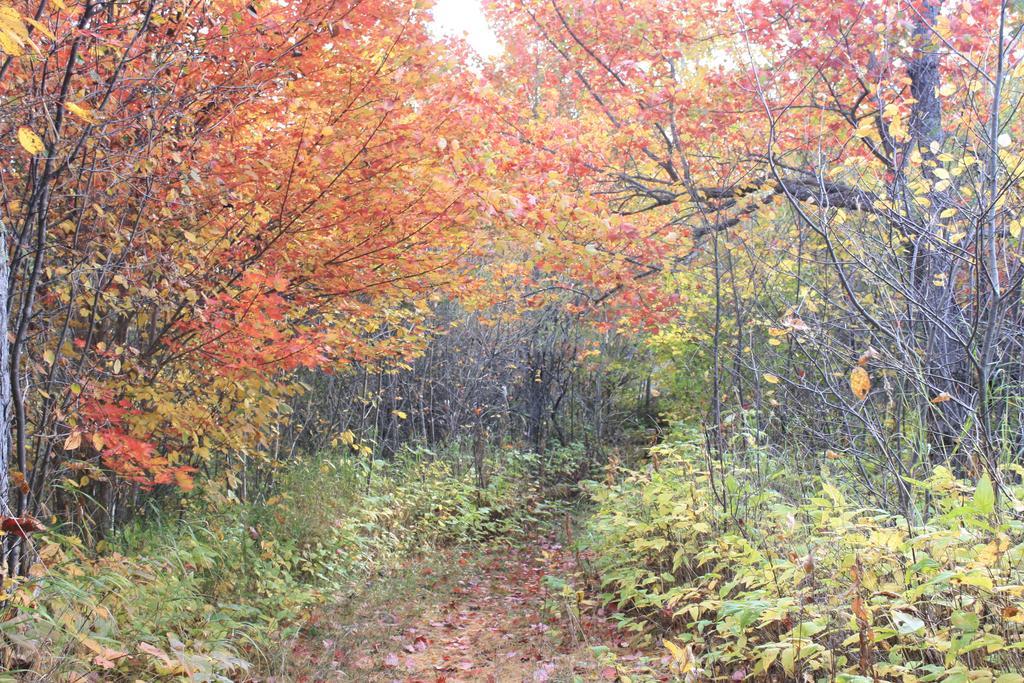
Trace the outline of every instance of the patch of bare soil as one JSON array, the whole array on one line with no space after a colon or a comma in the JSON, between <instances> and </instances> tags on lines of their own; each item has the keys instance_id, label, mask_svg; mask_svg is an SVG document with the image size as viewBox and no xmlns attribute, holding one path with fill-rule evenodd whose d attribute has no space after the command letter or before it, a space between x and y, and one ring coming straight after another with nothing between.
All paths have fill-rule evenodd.
<instances>
[{"instance_id":1,"label":"patch of bare soil","mask_svg":"<svg viewBox=\"0 0 1024 683\"><path fill-rule=\"evenodd\" d=\"M558 580L544 577L572 576L575 567L573 555L553 540L538 540L519 548L496 548L441 552L407 561L396 573L376 580L360 594L342 600L316 614L292 649L286 675L272 680L301 682L342 681L418 683L448 683L461 682L502 683L618 680L614 667L602 666L590 646L615 641L613 628L596 613L581 615L575 592L560 589Z\"/></svg>"}]
</instances>

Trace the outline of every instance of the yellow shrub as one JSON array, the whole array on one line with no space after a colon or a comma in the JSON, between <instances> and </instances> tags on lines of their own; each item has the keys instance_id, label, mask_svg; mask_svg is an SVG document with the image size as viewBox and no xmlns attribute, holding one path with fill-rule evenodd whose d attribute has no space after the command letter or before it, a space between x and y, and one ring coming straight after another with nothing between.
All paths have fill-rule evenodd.
<instances>
[{"instance_id":1,"label":"yellow shrub","mask_svg":"<svg viewBox=\"0 0 1024 683\"><path fill-rule=\"evenodd\" d=\"M615 606L622 626L654 644L667 637L690 648L704 676L729 680L958 681L1021 681L1024 668L1024 535L1021 522L997 502L987 476L972 487L939 467L927 481L908 482L928 493L937 512L927 522L912 524L902 516L852 505L834 484L819 481L816 496L793 502L774 491L755 489L752 474L737 466L723 475L716 464L711 473L697 443L685 442L657 447L647 470L627 472L618 482L591 485L597 507L586 542L602 585L604 601Z\"/></svg>"}]
</instances>

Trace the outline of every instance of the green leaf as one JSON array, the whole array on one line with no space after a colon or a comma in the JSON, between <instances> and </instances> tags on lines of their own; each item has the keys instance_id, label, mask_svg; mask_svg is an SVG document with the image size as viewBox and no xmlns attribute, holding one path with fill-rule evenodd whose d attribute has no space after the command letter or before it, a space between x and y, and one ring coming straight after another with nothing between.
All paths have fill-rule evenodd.
<instances>
[{"instance_id":1,"label":"green leaf","mask_svg":"<svg viewBox=\"0 0 1024 683\"><path fill-rule=\"evenodd\" d=\"M787 674L792 675L795 669L795 663L796 655L795 651L792 647L786 647L781 653L780 660L784 669Z\"/></svg>"},{"instance_id":2,"label":"green leaf","mask_svg":"<svg viewBox=\"0 0 1024 683\"><path fill-rule=\"evenodd\" d=\"M975 509L979 514L986 515L990 514L994 511L995 503L995 496L992 484L990 479L988 473L984 473L978 482L973 500L973 505Z\"/></svg>"},{"instance_id":3,"label":"green leaf","mask_svg":"<svg viewBox=\"0 0 1024 683\"><path fill-rule=\"evenodd\" d=\"M898 631L901 635L908 635L916 632L924 628L925 623L922 619L902 611L897 610L893 610L892 615L893 619L896 624Z\"/></svg>"},{"instance_id":4,"label":"green leaf","mask_svg":"<svg viewBox=\"0 0 1024 683\"><path fill-rule=\"evenodd\" d=\"M958 611L951 616L951 621L953 626L965 632L976 632L979 627L979 619L978 615L972 612Z\"/></svg>"}]
</instances>

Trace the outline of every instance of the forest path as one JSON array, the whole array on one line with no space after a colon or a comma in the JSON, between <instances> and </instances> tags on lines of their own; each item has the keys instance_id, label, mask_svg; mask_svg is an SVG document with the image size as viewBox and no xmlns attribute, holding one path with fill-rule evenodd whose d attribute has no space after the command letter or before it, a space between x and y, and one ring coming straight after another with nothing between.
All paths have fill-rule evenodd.
<instances>
[{"instance_id":1,"label":"forest path","mask_svg":"<svg viewBox=\"0 0 1024 683\"><path fill-rule=\"evenodd\" d=\"M562 591L559 577L574 576L576 557L552 538L535 538L517 547L478 547L439 551L408 560L394 572L371 582L363 592L317 613L293 649L288 675L274 680L303 682L342 681L421 683L446 683L469 681L486 683L553 682L618 680L615 668L600 664L590 646L615 642L614 628L595 610L585 610L581 621L574 591Z\"/></svg>"}]
</instances>

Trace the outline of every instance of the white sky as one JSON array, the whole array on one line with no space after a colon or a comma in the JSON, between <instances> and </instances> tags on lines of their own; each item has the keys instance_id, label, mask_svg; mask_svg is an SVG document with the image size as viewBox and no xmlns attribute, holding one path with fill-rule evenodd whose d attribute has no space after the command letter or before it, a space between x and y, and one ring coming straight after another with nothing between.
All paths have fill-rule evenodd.
<instances>
[{"instance_id":1,"label":"white sky","mask_svg":"<svg viewBox=\"0 0 1024 683\"><path fill-rule=\"evenodd\" d=\"M433 28L438 34L446 36L465 36L468 42L484 59L500 54L503 49L496 36L487 23L481 8L480 0L437 0L433 10L434 19Z\"/></svg>"}]
</instances>

